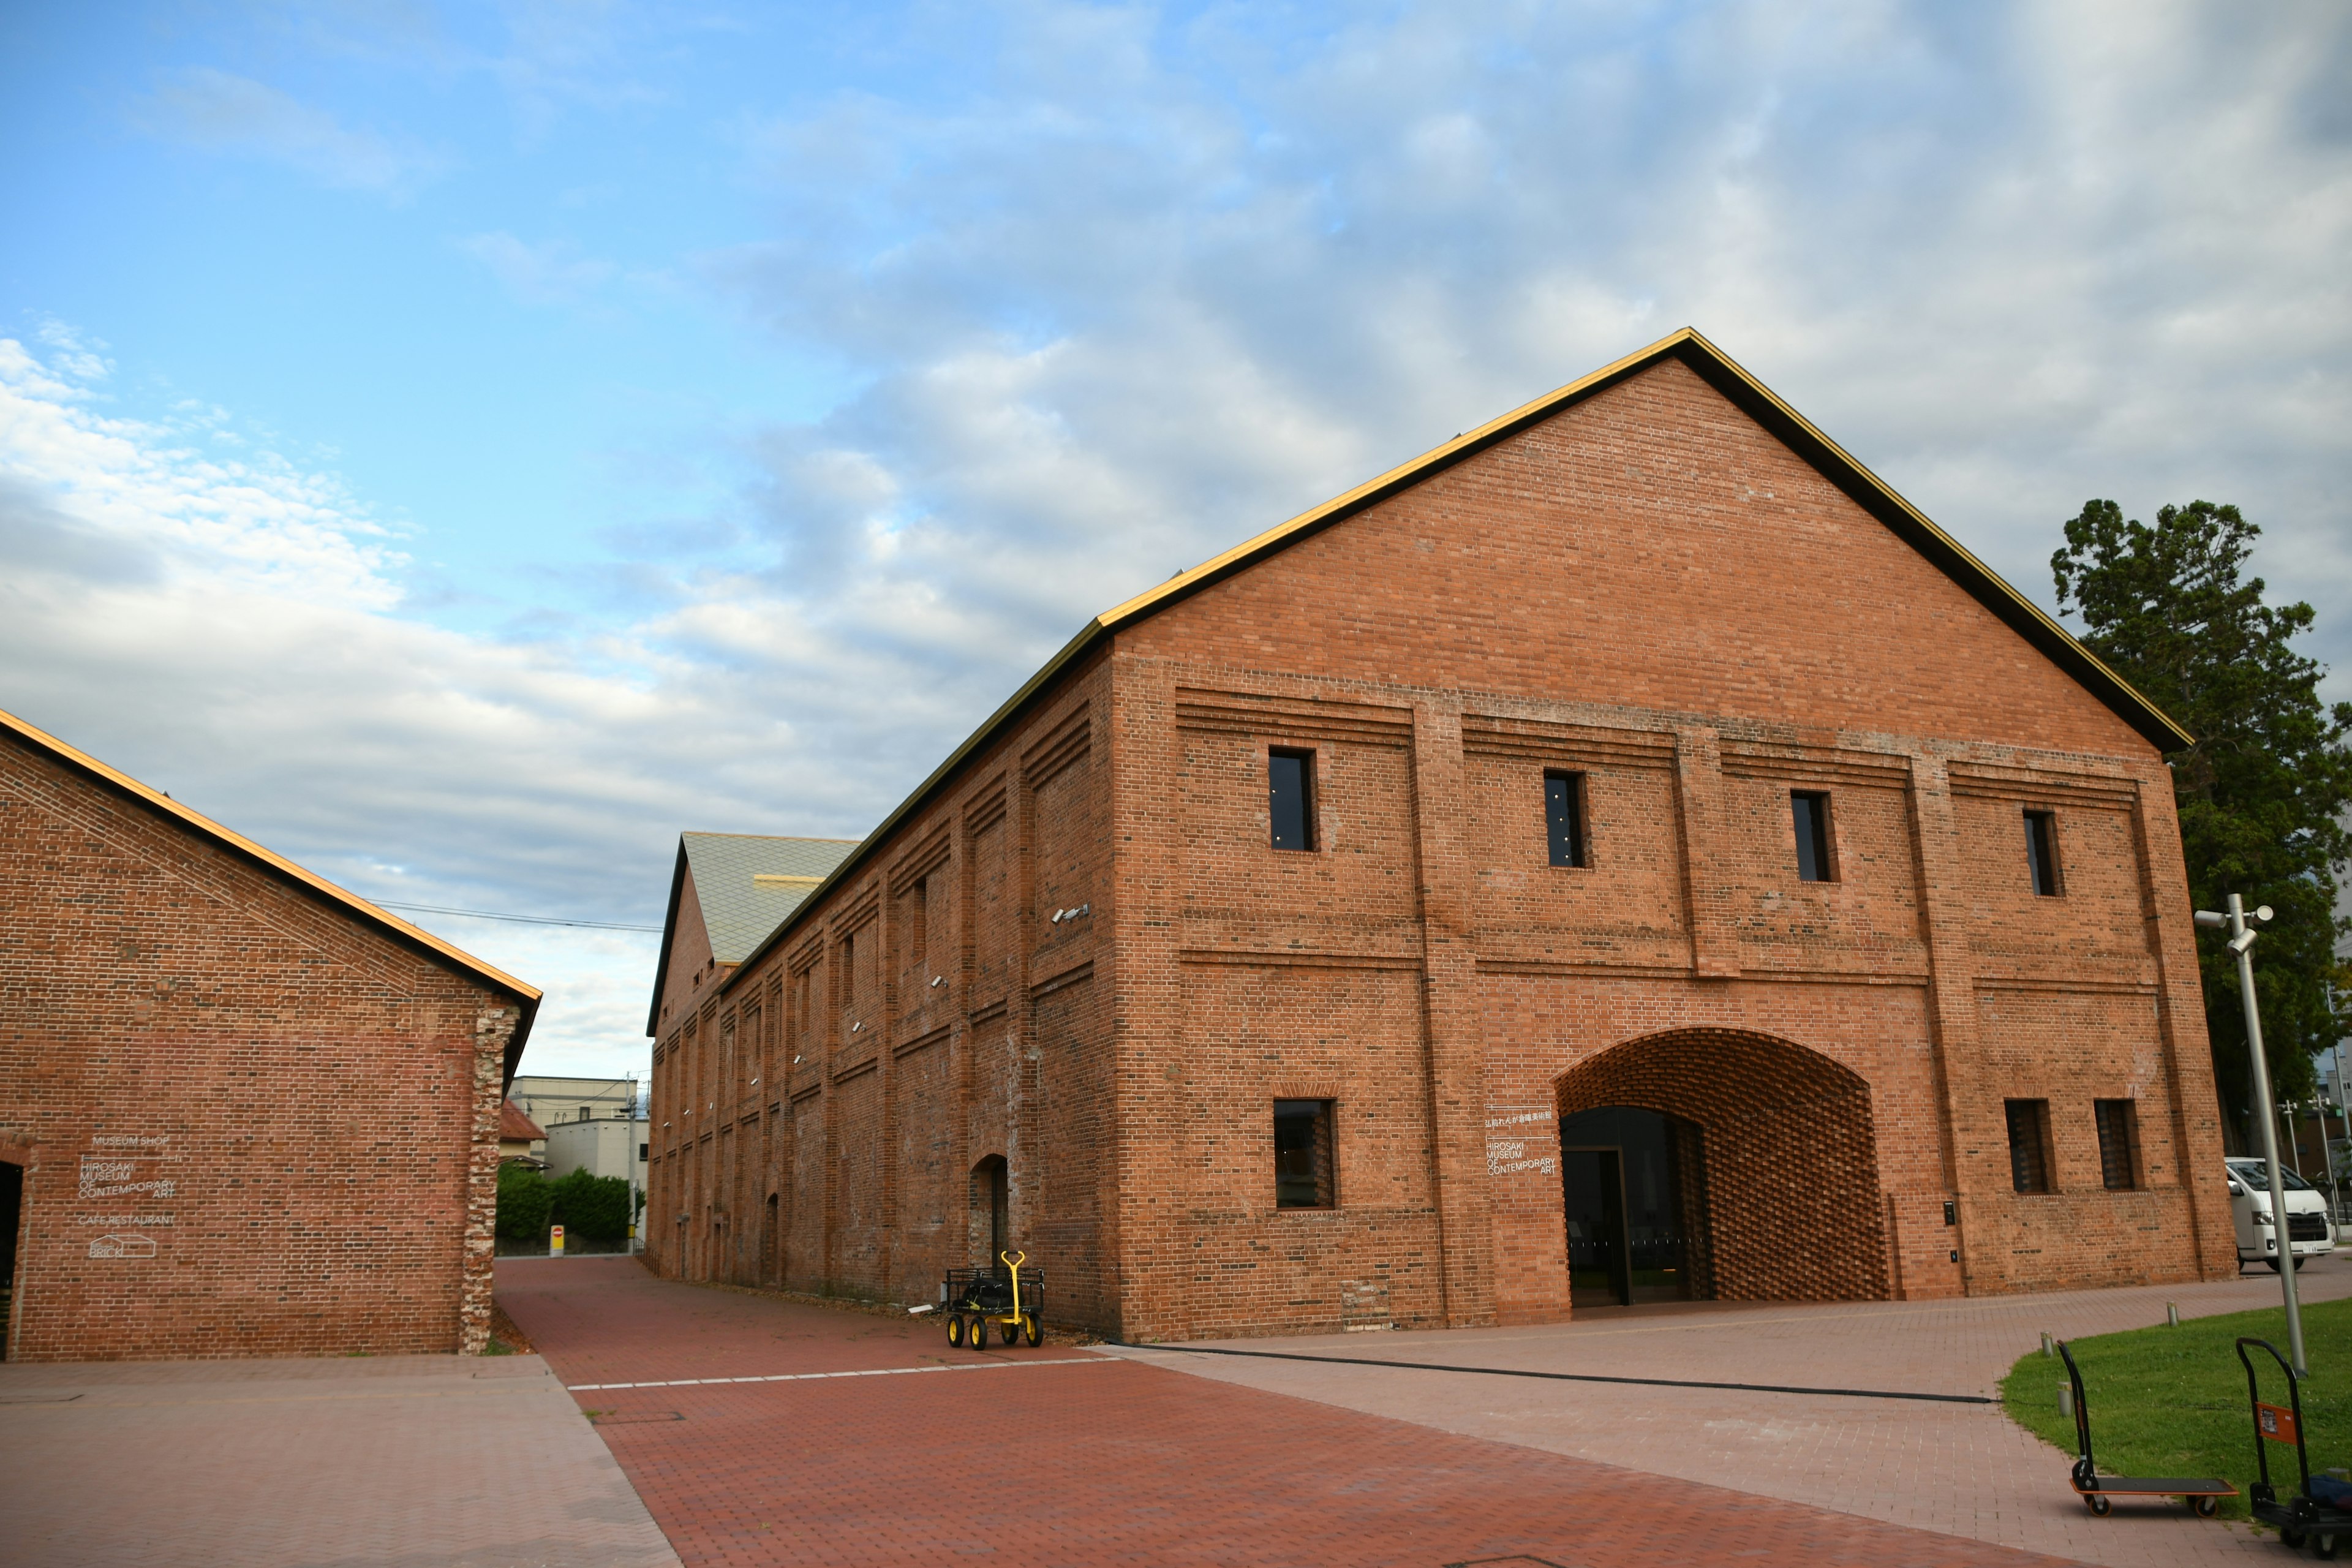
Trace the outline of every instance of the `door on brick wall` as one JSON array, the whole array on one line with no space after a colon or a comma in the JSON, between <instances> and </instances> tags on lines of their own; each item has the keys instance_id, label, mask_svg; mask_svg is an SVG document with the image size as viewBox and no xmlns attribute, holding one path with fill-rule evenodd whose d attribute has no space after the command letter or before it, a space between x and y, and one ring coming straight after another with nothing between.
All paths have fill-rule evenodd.
<instances>
[{"instance_id":1,"label":"door on brick wall","mask_svg":"<svg viewBox=\"0 0 2352 1568\"><path fill-rule=\"evenodd\" d=\"M16 1276L16 1254L22 1216L23 1168L14 1163L0 1161L0 1359L5 1356L14 1306L13 1290Z\"/></svg>"},{"instance_id":2,"label":"door on brick wall","mask_svg":"<svg viewBox=\"0 0 2352 1568\"><path fill-rule=\"evenodd\" d=\"M1569 1247L1572 1307L1687 1300L1695 1296L1689 1231L1696 1217L1685 1198L1681 1171L1689 1152L1680 1147L1690 1136L1669 1117L1640 1108L1610 1106L1577 1113L1560 1121L1563 1194Z\"/></svg>"},{"instance_id":3,"label":"door on brick wall","mask_svg":"<svg viewBox=\"0 0 2352 1568\"><path fill-rule=\"evenodd\" d=\"M1003 1156L992 1155L980 1160L972 1170L971 1183L971 1238L976 1266L1001 1267L1001 1257L1011 1246L1009 1165Z\"/></svg>"}]
</instances>

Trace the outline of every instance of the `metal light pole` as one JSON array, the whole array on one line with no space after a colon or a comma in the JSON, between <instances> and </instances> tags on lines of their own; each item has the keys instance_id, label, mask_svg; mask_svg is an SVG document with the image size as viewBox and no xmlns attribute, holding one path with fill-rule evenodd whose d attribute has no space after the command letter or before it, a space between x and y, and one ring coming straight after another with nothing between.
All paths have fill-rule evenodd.
<instances>
[{"instance_id":1,"label":"metal light pole","mask_svg":"<svg viewBox=\"0 0 2352 1568\"><path fill-rule=\"evenodd\" d=\"M2265 1053L2263 1044L2250 952L2259 934L2249 927L2240 894L2229 894L2227 913L2197 910L2194 921L2201 928L2227 928L2231 938L2227 945L2237 959L2249 1047L2257 1121L2260 1128L2271 1196L2271 1210L2288 1331L2291 1364L2298 1376L2308 1375L2296 1284L2296 1270L2284 1199L2283 1171L2278 1156L2276 1125ZM2268 905L2252 911L2254 921L2266 923L2273 916Z\"/></svg>"}]
</instances>

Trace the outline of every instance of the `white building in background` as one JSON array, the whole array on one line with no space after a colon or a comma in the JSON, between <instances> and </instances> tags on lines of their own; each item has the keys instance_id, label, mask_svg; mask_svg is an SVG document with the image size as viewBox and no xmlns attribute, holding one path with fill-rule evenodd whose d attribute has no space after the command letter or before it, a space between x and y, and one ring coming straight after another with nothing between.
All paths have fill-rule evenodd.
<instances>
[{"instance_id":1,"label":"white building in background","mask_svg":"<svg viewBox=\"0 0 2352 1568\"><path fill-rule=\"evenodd\" d=\"M617 1177L631 1181L638 1192L646 1190L649 1126L644 1118L609 1118L561 1121L548 1127L543 1157L547 1177L556 1180L584 1167L593 1175Z\"/></svg>"},{"instance_id":2,"label":"white building in background","mask_svg":"<svg viewBox=\"0 0 2352 1568\"><path fill-rule=\"evenodd\" d=\"M637 1103L638 1087L634 1079L532 1076L515 1077L508 1098L543 1129L575 1121L632 1119L642 1115L643 1108Z\"/></svg>"}]
</instances>

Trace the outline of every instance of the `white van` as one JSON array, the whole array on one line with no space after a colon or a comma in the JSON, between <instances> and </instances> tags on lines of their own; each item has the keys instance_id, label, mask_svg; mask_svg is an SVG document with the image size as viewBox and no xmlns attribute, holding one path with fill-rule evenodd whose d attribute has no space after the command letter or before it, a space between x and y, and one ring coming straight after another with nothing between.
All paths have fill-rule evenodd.
<instances>
[{"instance_id":1,"label":"white van","mask_svg":"<svg viewBox=\"0 0 2352 1568\"><path fill-rule=\"evenodd\" d=\"M2258 1261L2266 1263L2274 1271L2280 1268L2275 1227L2271 1222L2269 1181L2265 1162L2255 1158L2230 1158L2227 1166L2238 1255L2241 1265ZM2326 1197L2292 1171L2281 1171L2291 1247L2297 1268L2333 1250L2334 1242Z\"/></svg>"}]
</instances>

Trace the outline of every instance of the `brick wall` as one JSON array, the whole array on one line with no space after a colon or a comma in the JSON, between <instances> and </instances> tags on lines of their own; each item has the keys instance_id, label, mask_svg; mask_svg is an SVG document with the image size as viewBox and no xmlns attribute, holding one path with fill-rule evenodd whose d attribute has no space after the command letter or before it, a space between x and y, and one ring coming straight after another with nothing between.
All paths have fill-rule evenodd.
<instances>
[{"instance_id":1,"label":"brick wall","mask_svg":"<svg viewBox=\"0 0 2352 1568\"><path fill-rule=\"evenodd\" d=\"M520 1015L515 999L398 942L319 897L8 733L0 736L0 1138L30 1142L9 1359L62 1360L479 1351L488 1336L502 1063Z\"/></svg>"},{"instance_id":2,"label":"brick wall","mask_svg":"<svg viewBox=\"0 0 2352 1568\"><path fill-rule=\"evenodd\" d=\"M2234 1268L2178 837L2161 762L2130 727L1688 370L1667 361L1129 626L994 735L772 949L661 1039L656 1119L724 1052L728 1015L803 984L814 1005L784 1007L788 1087L715 1113L764 1132L735 1146L682 1115L660 1158L679 1192L730 1192L726 1162L787 1212L780 1258L680 1247L663 1267L917 1300L985 1244L983 1158L1009 1163L1014 1237L1053 1276L1055 1315L1139 1337L1550 1321L1569 1312L1556 1121L1567 1110L1624 1102L1667 1111L1702 1128L1712 1289L1732 1298L1853 1299L2210 1277ZM1333 1101L1339 1202L1328 1211L1276 1207L1272 1108L1283 1097ZM2050 1099L2060 1195L2011 1192L2001 1100ZM1274 746L1314 755L1316 849L1271 848L1265 777ZM2146 1171L2133 1192L2100 1187L2089 1100L2137 1101ZM1585 775L1590 863L1549 864L1541 781L1548 767ZM1798 879L1790 791L1832 795L1834 879ZM2037 898L2027 882L2022 811L2059 813L2063 895ZM910 959L909 896L920 883L927 964Z\"/></svg>"}]
</instances>

